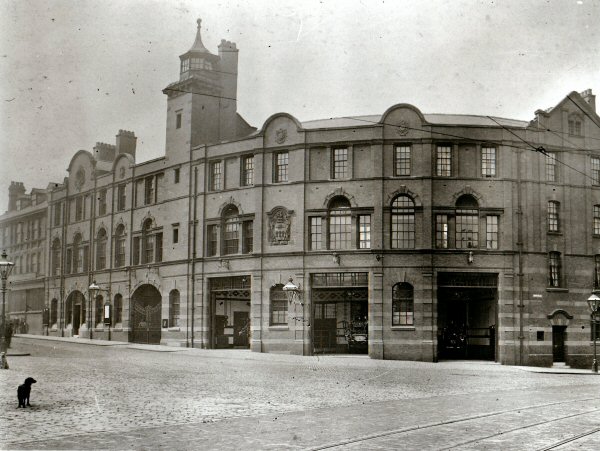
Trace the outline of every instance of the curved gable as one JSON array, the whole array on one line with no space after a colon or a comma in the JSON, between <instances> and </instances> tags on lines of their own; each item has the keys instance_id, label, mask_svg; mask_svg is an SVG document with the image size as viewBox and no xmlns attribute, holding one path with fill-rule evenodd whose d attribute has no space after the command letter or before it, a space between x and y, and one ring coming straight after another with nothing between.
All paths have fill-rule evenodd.
<instances>
[{"instance_id":1,"label":"curved gable","mask_svg":"<svg viewBox=\"0 0 600 451\"><path fill-rule=\"evenodd\" d=\"M294 117L287 113L277 113L267 119L260 132L263 137L265 147L271 147L286 146L301 143L304 141L301 123Z\"/></svg>"},{"instance_id":2,"label":"curved gable","mask_svg":"<svg viewBox=\"0 0 600 451\"><path fill-rule=\"evenodd\" d=\"M421 130L427 122L425 118L419 109L410 104L402 103L388 108L381 117L380 122L384 127L384 139L395 139L399 140L411 138L422 138L425 132Z\"/></svg>"}]
</instances>

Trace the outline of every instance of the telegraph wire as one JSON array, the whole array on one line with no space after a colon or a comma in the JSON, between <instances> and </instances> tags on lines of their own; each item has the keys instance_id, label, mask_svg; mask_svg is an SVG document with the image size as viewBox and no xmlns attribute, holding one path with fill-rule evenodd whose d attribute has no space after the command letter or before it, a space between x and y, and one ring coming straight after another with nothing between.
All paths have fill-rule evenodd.
<instances>
[{"instance_id":1,"label":"telegraph wire","mask_svg":"<svg viewBox=\"0 0 600 451\"><path fill-rule=\"evenodd\" d=\"M536 151L541 153L545 155L547 155L547 153L543 146L536 147L515 133L511 130L501 124L490 116L485 116L487 117L494 122L499 126L513 135L526 144L531 147Z\"/></svg>"}]
</instances>

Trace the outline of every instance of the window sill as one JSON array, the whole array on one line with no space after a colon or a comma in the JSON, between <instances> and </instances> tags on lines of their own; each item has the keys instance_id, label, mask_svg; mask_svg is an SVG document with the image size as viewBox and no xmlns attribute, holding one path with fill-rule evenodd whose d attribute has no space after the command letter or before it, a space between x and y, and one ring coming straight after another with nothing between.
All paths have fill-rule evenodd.
<instances>
[{"instance_id":1,"label":"window sill","mask_svg":"<svg viewBox=\"0 0 600 451\"><path fill-rule=\"evenodd\" d=\"M415 331L416 329L414 325L412 326L406 325L408 326L391 326L391 330L402 331Z\"/></svg>"},{"instance_id":2,"label":"window sill","mask_svg":"<svg viewBox=\"0 0 600 451\"><path fill-rule=\"evenodd\" d=\"M547 287L546 290L548 292L569 292L569 290L568 288L560 287Z\"/></svg>"},{"instance_id":3,"label":"window sill","mask_svg":"<svg viewBox=\"0 0 600 451\"><path fill-rule=\"evenodd\" d=\"M170 332L176 332L181 330L180 326L177 326L173 327L163 328L163 330L166 330Z\"/></svg>"},{"instance_id":4,"label":"window sill","mask_svg":"<svg viewBox=\"0 0 600 451\"><path fill-rule=\"evenodd\" d=\"M281 331L289 330L289 326L287 325L270 325L268 330Z\"/></svg>"},{"instance_id":5,"label":"window sill","mask_svg":"<svg viewBox=\"0 0 600 451\"><path fill-rule=\"evenodd\" d=\"M556 231L547 231L547 235L554 236L562 236L563 234L562 232Z\"/></svg>"}]
</instances>

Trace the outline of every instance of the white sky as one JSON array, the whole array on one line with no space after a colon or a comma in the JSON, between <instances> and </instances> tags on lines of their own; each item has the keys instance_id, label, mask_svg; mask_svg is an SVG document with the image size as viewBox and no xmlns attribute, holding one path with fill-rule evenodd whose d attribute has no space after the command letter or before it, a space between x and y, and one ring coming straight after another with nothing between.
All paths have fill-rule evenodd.
<instances>
[{"instance_id":1,"label":"white sky","mask_svg":"<svg viewBox=\"0 0 600 451\"><path fill-rule=\"evenodd\" d=\"M215 55L221 38L237 42L239 52L238 111L253 126L260 127L271 114L284 111L304 120L350 115L383 113L391 104L409 102L425 113L453 113L491 115L527 120L533 119L535 109L553 106L571 92L592 88L600 103L600 0L438 0L357 1L353 0L234 1L220 0L3 0L0 6L0 213L7 209L9 181L24 181L27 190L63 180L71 157L79 149L91 150L97 141L113 144L119 129L133 130L138 137L137 162L164 155L166 108L166 96L160 91L179 77L179 55L188 50L194 41L197 17L202 17L203 43Z\"/></svg>"}]
</instances>

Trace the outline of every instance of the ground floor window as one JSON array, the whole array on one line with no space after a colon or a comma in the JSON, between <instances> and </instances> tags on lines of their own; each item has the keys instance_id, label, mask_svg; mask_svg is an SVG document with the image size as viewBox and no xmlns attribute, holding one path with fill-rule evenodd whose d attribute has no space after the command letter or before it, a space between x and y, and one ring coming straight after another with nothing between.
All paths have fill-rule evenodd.
<instances>
[{"instance_id":1,"label":"ground floor window","mask_svg":"<svg viewBox=\"0 0 600 451\"><path fill-rule=\"evenodd\" d=\"M392 325L397 326L414 325L414 298L413 300L414 291L412 285L403 282L394 285L392 295L393 299L392 302Z\"/></svg>"},{"instance_id":2,"label":"ground floor window","mask_svg":"<svg viewBox=\"0 0 600 451\"><path fill-rule=\"evenodd\" d=\"M271 307L270 318L270 325L288 325L287 315L288 317L288 303L287 298L283 290L283 284L277 284L270 288L270 303Z\"/></svg>"}]
</instances>

